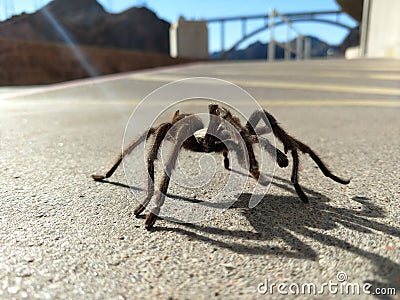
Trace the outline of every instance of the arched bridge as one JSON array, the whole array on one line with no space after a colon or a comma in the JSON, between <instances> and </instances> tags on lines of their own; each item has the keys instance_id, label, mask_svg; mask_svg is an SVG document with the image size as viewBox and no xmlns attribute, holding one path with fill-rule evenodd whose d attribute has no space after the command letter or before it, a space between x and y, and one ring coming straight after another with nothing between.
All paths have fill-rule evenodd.
<instances>
[{"instance_id":1,"label":"arched bridge","mask_svg":"<svg viewBox=\"0 0 400 300\"><path fill-rule=\"evenodd\" d=\"M210 19L204 20L208 23L220 23L221 33L221 58L226 57L230 53L237 49L242 43L265 30L270 29L269 21L272 15L255 15L251 16L242 16ZM313 11L315 12L292 13L280 15L285 18L285 21L277 21L274 25L275 27L286 24L286 22L294 23L303 22L314 22L327 24L340 27L349 30L354 29L346 23L340 21L340 17L346 13L342 11ZM229 49L225 49L225 23L229 22L232 21L241 21L242 25L242 37L236 42ZM255 19L265 20L264 25L250 32L247 32L246 25L248 20L253 20ZM335 19L327 19L326 16L333 16Z\"/></svg>"}]
</instances>

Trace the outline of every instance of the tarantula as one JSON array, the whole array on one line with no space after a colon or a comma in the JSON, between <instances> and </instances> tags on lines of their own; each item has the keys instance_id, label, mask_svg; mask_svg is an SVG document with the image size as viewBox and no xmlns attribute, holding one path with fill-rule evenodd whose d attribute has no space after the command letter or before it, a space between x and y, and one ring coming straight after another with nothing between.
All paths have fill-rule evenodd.
<instances>
[{"instance_id":1,"label":"tarantula","mask_svg":"<svg viewBox=\"0 0 400 300\"><path fill-rule=\"evenodd\" d=\"M111 176L119 166L123 158L143 142L153 136L153 141L147 157L147 170L148 174L147 185L147 195L144 201L133 212L138 217L146 208L154 194L154 163L158 156L159 150L164 140L174 140L174 146L171 157L167 163L155 199L155 207L151 209L146 218L145 225L146 229L152 229L165 199L170 180L170 175L175 166L178 155L181 148L196 152L202 152L207 153L214 152L223 154L224 168L230 170L227 142L222 140L215 135L221 128L221 118L233 126L240 135L247 151L249 166L249 173L254 179L259 180L260 176L259 166L254 153L253 144L261 143L255 129L260 120L264 123L264 133L272 132L283 145L284 153L265 140L262 146L270 153L276 154L276 161L280 167L287 167L289 162L286 155L290 150L293 162L291 180L298 196L304 203L308 203L308 199L298 182L299 164L299 151L309 155L316 163L324 175L341 184L347 184L351 181L336 176L329 170L315 152L305 144L289 135L278 123L276 119L265 110L261 110L253 112L245 125L241 124L240 120L227 109L216 104L209 104L210 123L206 129L200 118L192 114L181 114L178 109L170 122L163 123L156 127L150 129L128 145L122 152L118 154L102 175L92 175L93 180L100 181Z\"/></svg>"}]
</instances>

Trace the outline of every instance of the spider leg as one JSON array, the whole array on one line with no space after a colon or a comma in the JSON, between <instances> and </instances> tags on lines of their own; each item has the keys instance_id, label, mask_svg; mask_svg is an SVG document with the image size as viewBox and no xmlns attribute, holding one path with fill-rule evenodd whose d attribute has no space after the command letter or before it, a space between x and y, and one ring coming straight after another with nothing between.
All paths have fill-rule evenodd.
<instances>
[{"instance_id":1,"label":"spider leg","mask_svg":"<svg viewBox=\"0 0 400 300\"><path fill-rule=\"evenodd\" d=\"M173 125L172 123L162 123L156 130L153 134L155 135L155 138L148 155L147 160L147 169L148 173L147 180L147 195L144 201L135 208L134 213L137 217L144 211L151 199L154 194L154 162L157 158L160 147L168 131Z\"/></svg>"},{"instance_id":2,"label":"spider leg","mask_svg":"<svg viewBox=\"0 0 400 300\"><path fill-rule=\"evenodd\" d=\"M210 117L210 122L204 140L204 147L207 153L210 149L215 149L216 153L222 151L224 158L224 165L225 169L230 170L230 164L228 156L228 151L226 147L222 142L220 146L215 147L215 145L218 140L218 138L214 135L218 132L218 127L220 124L219 120L216 118ZM215 104L210 104L209 107L209 113L210 115L219 116L219 111L218 113L219 106ZM222 150L218 148L222 147Z\"/></svg>"},{"instance_id":3,"label":"spider leg","mask_svg":"<svg viewBox=\"0 0 400 300\"><path fill-rule=\"evenodd\" d=\"M189 136L194 133L190 125L183 123L181 128L176 134L177 138L176 143L173 149L170 157L166 164L165 170L160 182L159 190L156 194L155 199L155 207L151 209L151 210L146 217L145 227L148 231L152 228L158 218L162 205L163 206L169 185L170 181L170 177L175 166L183 141L182 137ZM186 134L188 129L192 131L191 134Z\"/></svg>"},{"instance_id":4,"label":"spider leg","mask_svg":"<svg viewBox=\"0 0 400 300\"><path fill-rule=\"evenodd\" d=\"M293 149L291 152L293 160L292 172L291 179L292 182L296 191L296 192L303 203L309 203L308 198L305 194L301 188L301 187L298 182L298 175L299 163L299 159L297 149Z\"/></svg>"},{"instance_id":5,"label":"spider leg","mask_svg":"<svg viewBox=\"0 0 400 300\"><path fill-rule=\"evenodd\" d=\"M225 169L230 170L230 163L228 155L229 155L229 151L226 144L228 141L226 140L222 141L220 140L219 142L215 144L215 146L214 151L217 153L222 153L224 158L223 162L224 164ZM237 146L236 143L235 146ZM235 143L230 143L233 144Z\"/></svg>"},{"instance_id":6,"label":"spider leg","mask_svg":"<svg viewBox=\"0 0 400 300\"><path fill-rule=\"evenodd\" d=\"M245 127L251 134L253 136L258 139L260 134L269 133L272 131L268 126L261 129L256 132L255 128L260 121L263 120L266 126L269 123L263 111L257 110L252 113L247 122ZM271 144L268 140L264 138L261 142L265 150L272 156L276 156L276 160L278 164L281 168L287 167L289 162L286 155L280 150ZM285 147L285 153L287 153L287 149ZM271 126L272 128L272 124L270 122Z\"/></svg>"},{"instance_id":7,"label":"spider leg","mask_svg":"<svg viewBox=\"0 0 400 300\"><path fill-rule=\"evenodd\" d=\"M232 115L229 111L224 108L220 108L219 109L217 105L216 113L221 117L230 123L239 133L241 137L245 144L247 151L249 159L249 165L250 163L249 170L250 174L257 180L259 180L260 176L259 166L254 153L253 144L250 133L246 128L241 125L240 120Z\"/></svg>"},{"instance_id":8,"label":"spider leg","mask_svg":"<svg viewBox=\"0 0 400 300\"><path fill-rule=\"evenodd\" d=\"M209 153L212 148L213 150L216 142L217 142L218 138L215 136L217 132L220 123L217 117L211 117L214 116L218 116L218 105L214 104L210 104L209 107L210 122L209 123L206 134L204 138L203 146L205 151Z\"/></svg>"},{"instance_id":9,"label":"spider leg","mask_svg":"<svg viewBox=\"0 0 400 300\"><path fill-rule=\"evenodd\" d=\"M133 150L145 140L146 140L153 134L155 130L154 128L150 128L147 132L143 133L139 138L131 142L122 152L118 152L114 159L112 161L102 174L94 174L90 176L96 181L100 181L106 178L109 178L113 174L120 164L125 156L132 152Z\"/></svg>"},{"instance_id":10,"label":"spider leg","mask_svg":"<svg viewBox=\"0 0 400 300\"><path fill-rule=\"evenodd\" d=\"M256 127L262 118L264 122L264 123L269 124L264 121L266 121L264 117L263 111L259 110L255 110L250 116L245 126L250 133L251 135L255 135L256 136L257 134L255 130ZM262 133L270 133L271 131L272 130L268 130L264 132Z\"/></svg>"},{"instance_id":11,"label":"spider leg","mask_svg":"<svg viewBox=\"0 0 400 300\"><path fill-rule=\"evenodd\" d=\"M326 176L339 183L344 184L348 184L350 181L338 177L331 172L313 150L309 147L291 136L282 128L278 124L277 120L270 114L265 110L263 111L255 112L254 115L258 113L258 120L263 119L265 123L267 119L271 125L274 135L281 141L284 146L285 152L286 153L290 150L292 155L293 161L293 166L291 180L294 185L296 192L301 200L306 203L308 201L307 197L302 190L298 182L298 177L299 159L297 149L305 153L309 154L312 159L314 160L325 176ZM250 125L248 123L246 126Z\"/></svg>"},{"instance_id":12,"label":"spider leg","mask_svg":"<svg viewBox=\"0 0 400 300\"><path fill-rule=\"evenodd\" d=\"M270 156L274 157L276 154L276 160L279 166L279 167L284 168L288 166L289 162L287 156L281 151L277 148L276 148L270 143L268 139L262 137L258 137L258 140L261 146L268 152Z\"/></svg>"},{"instance_id":13,"label":"spider leg","mask_svg":"<svg viewBox=\"0 0 400 300\"><path fill-rule=\"evenodd\" d=\"M268 119L272 127L273 132L276 137L281 141L284 146L285 152L286 154L290 149L293 161L291 180L294 186L296 192L299 197L303 203L309 203L308 198L305 194L301 188L298 181L299 159L296 140L288 134L287 134L285 130L280 127L277 123L276 119L271 115L267 112L265 110L263 115L268 116Z\"/></svg>"},{"instance_id":14,"label":"spider leg","mask_svg":"<svg viewBox=\"0 0 400 300\"><path fill-rule=\"evenodd\" d=\"M230 170L230 162L228 156L228 151L224 150L226 151L223 151L224 162L224 166L226 170Z\"/></svg>"},{"instance_id":15,"label":"spider leg","mask_svg":"<svg viewBox=\"0 0 400 300\"><path fill-rule=\"evenodd\" d=\"M163 175L160 186L160 191L157 192L155 201L156 205L146 216L145 227L148 231L149 230L153 227L155 223L158 218L158 214L160 213L161 207L164 204L165 198L169 184L170 180L170 177L166 174Z\"/></svg>"},{"instance_id":16,"label":"spider leg","mask_svg":"<svg viewBox=\"0 0 400 300\"><path fill-rule=\"evenodd\" d=\"M341 178L333 174L327 167L315 152L308 146L301 142L297 140L296 141L299 149L304 153L309 155L314 161L318 166L322 172L326 177L330 178L335 181L342 184L349 184L351 180Z\"/></svg>"},{"instance_id":17,"label":"spider leg","mask_svg":"<svg viewBox=\"0 0 400 300\"><path fill-rule=\"evenodd\" d=\"M272 128L274 135L281 141L284 146L285 152L286 154L290 150L292 155L293 163L292 169L291 180L293 184L297 194L303 203L309 203L308 198L305 194L301 188L298 181L299 159L297 148L296 140L286 133L284 129L279 126L275 118L266 111L265 110L253 113L253 117L252 122L257 121L257 123L261 119L267 124L267 120ZM252 126L253 123L248 122L245 126ZM276 158L279 159L279 153Z\"/></svg>"},{"instance_id":18,"label":"spider leg","mask_svg":"<svg viewBox=\"0 0 400 300\"><path fill-rule=\"evenodd\" d=\"M271 124L274 134L281 140L284 145L286 149L292 150L293 148L297 148L304 153L309 155L314 161L318 166L325 176L330 178L335 181L342 184L349 184L350 180L341 178L333 174L323 162L319 157L310 147L298 140L292 137L284 130L279 126L275 118L267 112L263 111L268 118Z\"/></svg>"}]
</instances>

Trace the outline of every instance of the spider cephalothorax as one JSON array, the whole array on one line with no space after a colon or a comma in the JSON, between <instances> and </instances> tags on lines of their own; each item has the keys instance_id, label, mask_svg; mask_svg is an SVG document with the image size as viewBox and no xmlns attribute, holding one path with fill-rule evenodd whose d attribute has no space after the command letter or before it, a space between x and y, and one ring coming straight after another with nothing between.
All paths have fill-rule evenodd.
<instances>
[{"instance_id":1,"label":"spider cephalothorax","mask_svg":"<svg viewBox=\"0 0 400 300\"><path fill-rule=\"evenodd\" d=\"M147 156L147 171L149 175L147 181L147 195L143 202L135 209L134 213L137 217L145 210L154 194L154 163L157 158L161 146L164 140L169 140L174 142L171 158L167 161L158 191L155 196L155 206L151 209L146 218L145 225L147 229L152 228L163 205L170 181L170 175L175 166L179 151L183 148L190 151L210 153L211 152L222 153L224 157L224 166L228 171L230 167L227 144L234 145L228 149L235 151L238 156L247 156L250 175L257 180L261 181L261 176L258 163L254 154L253 145L261 142L258 134L262 132L267 133L272 132L283 145L285 154L276 148L267 140L263 140L262 146L268 152L274 155L279 166L288 167L288 160L286 155L290 150L293 162L291 180L299 197L306 204L308 199L298 182L299 160L298 151L308 154L320 168L324 175L341 184L347 184L351 181L337 177L329 170L318 156L311 148L288 134L279 125L275 118L265 110L253 111L245 126L241 124L240 120L228 110L215 104L209 104L210 123L206 128L201 119L194 114L181 114L178 109L170 122L163 123L156 127L150 129L128 145L122 152L118 154L102 175L92 175L92 179L100 181L111 176L115 171L124 157L144 141L153 136L152 143ZM224 122L230 125L240 136L246 151L241 151L236 143L219 138L217 133L227 129L227 126L221 126ZM261 130L254 130L260 122L264 125Z\"/></svg>"}]
</instances>

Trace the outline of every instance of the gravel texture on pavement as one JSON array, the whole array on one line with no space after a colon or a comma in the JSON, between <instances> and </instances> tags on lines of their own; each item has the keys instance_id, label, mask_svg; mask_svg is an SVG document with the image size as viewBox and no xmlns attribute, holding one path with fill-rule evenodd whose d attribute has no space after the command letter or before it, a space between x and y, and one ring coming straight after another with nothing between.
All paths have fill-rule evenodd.
<instances>
[{"instance_id":1,"label":"gravel texture on pavement","mask_svg":"<svg viewBox=\"0 0 400 300\"><path fill-rule=\"evenodd\" d=\"M277 289L278 284L286 284L285 292L290 294L289 285L313 283L320 290L324 283L338 283L338 293L304 294L298 298L322 297L359 299L358 295L341 294L339 276L347 275L347 283L360 286L362 297L366 299L378 297L362 293L364 283L371 283L371 292L378 288L396 288L397 298L400 293L400 166L400 61L355 61L329 60L324 61L295 62L208 63L125 74L40 88L1 88L0 113L1 130L0 143L0 217L0 299L211 299L263 299L284 297ZM136 205L121 167L108 182L95 182L89 176L102 170L121 146L125 126L134 106L152 90L171 80L191 76L208 76L231 80L247 90L276 117L285 129L318 152L335 174L352 179L348 186L338 184L323 176L309 157L301 155L300 181L310 199L310 204L303 204L297 196L290 181L291 168L277 169L268 193L260 204L252 209L248 208L249 193L244 191L233 206L213 219L196 224L180 224L158 219L152 232L144 229L144 218L134 218L133 211ZM188 198L204 197L208 191L204 190L199 194L177 188L173 191ZM182 154L182 161L191 164L194 154ZM214 158L221 164L217 174L225 172L219 155ZM272 290L262 293L266 282Z\"/></svg>"}]
</instances>

